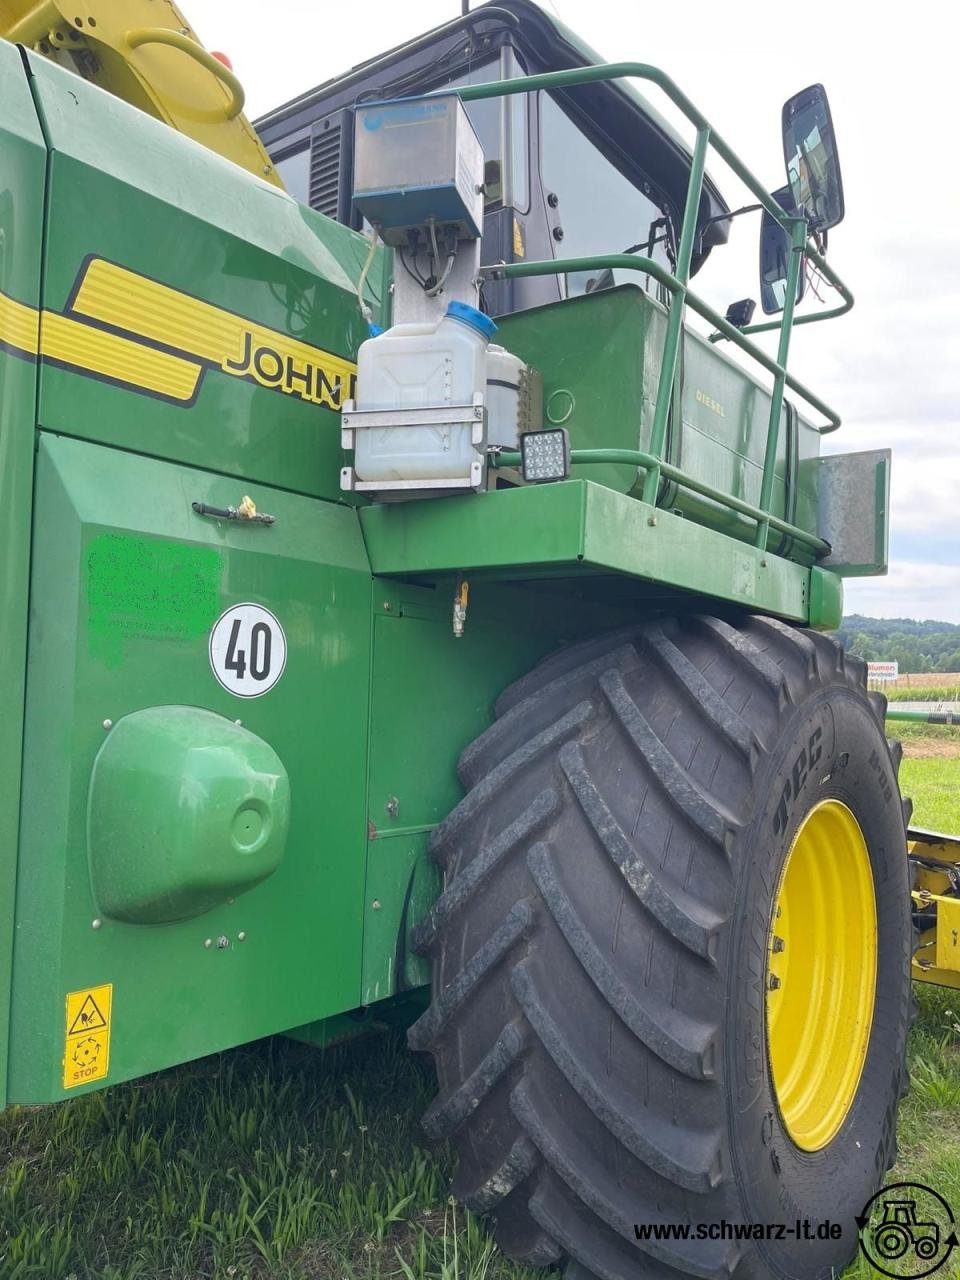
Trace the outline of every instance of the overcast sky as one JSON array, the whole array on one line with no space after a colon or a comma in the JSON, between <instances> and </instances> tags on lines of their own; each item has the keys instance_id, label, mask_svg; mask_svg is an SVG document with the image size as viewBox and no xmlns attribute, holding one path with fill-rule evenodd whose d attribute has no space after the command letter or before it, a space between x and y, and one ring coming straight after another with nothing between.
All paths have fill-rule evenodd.
<instances>
[{"instance_id":1,"label":"overcast sky","mask_svg":"<svg viewBox=\"0 0 960 1280\"><path fill-rule=\"evenodd\" d=\"M768 0L676 0L667 6L597 0L559 0L544 5L607 58L654 62L672 75L771 190L784 183L779 121L783 98L817 80L829 92L843 169L847 217L830 236L830 261L856 294L857 306L845 318L796 330L790 368L840 411L845 427L828 441L831 450L894 448L891 566L889 576L846 583L846 610L885 616L928 617L960 622L960 544L955 495L960 481L960 174L957 153L955 99L960 72L948 5L917 0L906 9L843 1L805 11L802 5L771 5ZM247 90L249 115L256 116L347 68L459 13L459 0L367 0L348 4L275 0L267 6L247 0L179 0L205 45L228 52ZM722 311L731 300L756 294L757 217L738 219L728 245L714 252L696 285ZM716 161L710 169L731 205L746 201L737 181Z\"/></svg>"}]
</instances>

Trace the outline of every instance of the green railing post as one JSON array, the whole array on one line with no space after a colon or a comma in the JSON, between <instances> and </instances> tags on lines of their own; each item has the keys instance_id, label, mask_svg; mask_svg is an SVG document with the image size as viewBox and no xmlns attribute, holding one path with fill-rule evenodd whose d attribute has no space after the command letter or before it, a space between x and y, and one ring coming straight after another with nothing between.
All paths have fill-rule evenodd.
<instances>
[{"instance_id":1,"label":"green railing post","mask_svg":"<svg viewBox=\"0 0 960 1280\"><path fill-rule=\"evenodd\" d=\"M681 288L671 294L658 391L649 449L649 453L659 462L663 458L681 344L683 340L683 325L687 288L697 227L710 131L705 125L698 129L691 166L675 274ZM643 500L654 506L660 484L661 472L658 464L649 470L644 479Z\"/></svg>"},{"instance_id":2,"label":"green railing post","mask_svg":"<svg viewBox=\"0 0 960 1280\"><path fill-rule=\"evenodd\" d=\"M802 218L790 220L791 251L788 266L785 296L778 348L777 361L781 371L774 375L759 505L762 512L769 513L772 502L779 437L780 421L784 399L785 373L796 303L797 289L803 264L806 235L806 223ZM760 551L766 550L769 533L769 520L764 520L758 525L755 542Z\"/></svg>"}]
</instances>

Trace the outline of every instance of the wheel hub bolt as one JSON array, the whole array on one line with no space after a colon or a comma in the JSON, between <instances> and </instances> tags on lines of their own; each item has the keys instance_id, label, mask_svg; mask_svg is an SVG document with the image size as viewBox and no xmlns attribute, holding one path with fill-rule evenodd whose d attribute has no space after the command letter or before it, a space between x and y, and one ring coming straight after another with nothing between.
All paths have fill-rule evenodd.
<instances>
[{"instance_id":1,"label":"wheel hub bolt","mask_svg":"<svg viewBox=\"0 0 960 1280\"><path fill-rule=\"evenodd\" d=\"M770 976L768 985L770 990L778 990L781 986L781 980L776 974L771 974Z\"/></svg>"}]
</instances>

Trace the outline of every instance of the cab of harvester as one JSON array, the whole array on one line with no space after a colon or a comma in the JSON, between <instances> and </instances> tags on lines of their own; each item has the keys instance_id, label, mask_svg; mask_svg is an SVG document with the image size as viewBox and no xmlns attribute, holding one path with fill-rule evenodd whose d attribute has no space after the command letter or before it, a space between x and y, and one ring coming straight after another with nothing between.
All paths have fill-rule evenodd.
<instances>
[{"instance_id":1,"label":"cab of harvester","mask_svg":"<svg viewBox=\"0 0 960 1280\"><path fill-rule=\"evenodd\" d=\"M794 326L844 314L853 298L824 256L826 232L843 218L843 193L830 109L818 84L788 99L782 118L785 174L761 183L666 73L642 62L606 64L528 0L486 5L276 110L249 130L236 77L202 50L172 3L97 1L75 16L56 3L11 5L0 55L0 144L6 165L0 219L0 665L0 1016L0 1084L5 1102L51 1103L277 1032L323 1043L394 1020L438 1060L441 1092L424 1125L459 1148L458 1195L494 1218L503 1251L534 1265L568 1261L571 1275L822 1276L853 1252L856 1217L895 1153L892 1118L902 1084L913 937L899 758L860 664L823 633L841 621L842 576L886 571L889 452L821 455L840 417L787 367ZM848 1224L806 1248L639 1239L634 1220L775 1222L788 1215ZM747 297L720 315L697 294L696 277L740 215L760 213L760 320ZM925 947L957 900L950 841L928 837L919 885ZM727 165L751 193L752 209L730 209L706 168ZM688 146L632 85L667 98L689 125ZM810 272L836 292L831 303L798 311ZM960 969L945 940L937 973Z\"/></svg>"},{"instance_id":2,"label":"cab of harvester","mask_svg":"<svg viewBox=\"0 0 960 1280\"><path fill-rule=\"evenodd\" d=\"M482 262L487 265L641 250L668 269L676 259L677 239L687 195L690 155L682 141L641 94L641 82L612 79L565 90L468 101L466 112L484 152ZM361 229L364 216L353 200L355 110L363 101L393 99L586 65L601 59L533 2L509 0L507 5L487 5L307 93L257 120L257 128L288 190L301 201L344 224ZM484 282L484 303L495 317L589 292L598 282L598 271ZM727 240L729 207L708 176L701 199L692 273L704 264L712 247ZM621 273L616 282L639 283L636 277Z\"/></svg>"},{"instance_id":3,"label":"cab of harvester","mask_svg":"<svg viewBox=\"0 0 960 1280\"><path fill-rule=\"evenodd\" d=\"M821 271L840 290L836 306L800 322L844 313L853 300L811 244L802 268L785 221L801 197L812 210L811 190L799 176L771 194L755 189L750 207L731 211L705 166L707 154L732 155L716 137L697 158L638 90L663 91L663 78L647 69L595 74L596 54L529 0L510 0L504 5L487 5L303 95L256 122L282 181L306 205L388 242L393 251L391 313L395 324L440 317L451 298L472 305L498 322L491 360L508 351L514 363L491 372L487 435L465 459L461 480L471 489L512 488L522 474L507 461L533 423L558 431L553 448L573 447L572 474L646 500L750 542L757 530L756 507L770 508L774 519L761 537L790 559L853 574L884 571L889 453L877 451L837 462L820 457L820 435L837 428L840 417L789 377L770 394L761 381L779 362L753 347L746 365L729 360L724 348L781 323L753 324L754 300L733 301L724 317L709 312L703 337L681 326L682 292L727 238L733 216L762 213L759 297L766 315L781 315L792 261L797 271L779 364L785 361L794 304L804 298L808 274ZM820 237L843 217L843 194L828 105L816 85L786 104L784 144L812 176L819 206L810 231ZM422 158L435 153L443 106L456 93L461 128L480 149L446 157L471 171L473 232L468 236L416 205L415 191L442 189L446 177L423 170ZM387 470L394 484L415 484L393 451L404 436L378 436L388 455L373 465L357 411L365 406L363 394L345 421L344 445L352 450L359 429L360 466L348 468L347 483L384 497ZM852 484L871 499L855 512L834 496ZM816 572L812 590L831 594L830 610L838 608L837 581ZM517 391L507 423L496 422L504 383ZM693 123L702 118L674 85L665 92ZM413 100L428 94L432 113L418 128ZM644 467L641 458L651 444L661 466ZM684 288L674 287L682 254ZM419 511L410 522L444 518ZM510 82L522 78L525 91L511 93Z\"/></svg>"}]
</instances>

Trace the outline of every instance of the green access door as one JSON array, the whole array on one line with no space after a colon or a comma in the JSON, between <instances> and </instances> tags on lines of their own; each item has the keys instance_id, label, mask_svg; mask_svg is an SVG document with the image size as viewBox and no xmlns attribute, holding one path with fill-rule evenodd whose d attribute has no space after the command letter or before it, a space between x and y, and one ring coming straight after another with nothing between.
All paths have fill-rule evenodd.
<instances>
[{"instance_id":1,"label":"green access door","mask_svg":"<svg viewBox=\"0 0 960 1280\"><path fill-rule=\"evenodd\" d=\"M354 1007L360 1003L361 917L366 839L364 787L370 654L370 576L354 509L255 485L248 490L274 525L219 520L196 513L193 502L232 506L242 497L236 480L72 439L42 436L37 468L22 824L17 895L10 1061L10 1100L36 1103L122 1080Z\"/></svg>"}]
</instances>

